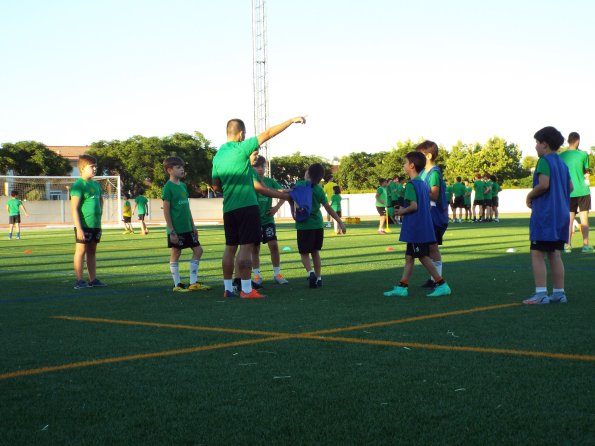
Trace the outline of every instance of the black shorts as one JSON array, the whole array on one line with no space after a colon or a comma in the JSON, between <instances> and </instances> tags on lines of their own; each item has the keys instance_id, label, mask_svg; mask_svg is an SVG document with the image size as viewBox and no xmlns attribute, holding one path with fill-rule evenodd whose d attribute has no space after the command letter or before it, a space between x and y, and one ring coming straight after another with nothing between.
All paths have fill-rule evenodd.
<instances>
[{"instance_id":1,"label":"black shorts","mask_svg":"<svg viewBox=\"0 0 595 446\"><path fill-rule=\"evenodd\" d=\"M21 220L20 215L12 215L14 216L9 216L9 224L14 224L21 223Z\"/></svg>"},{"instance_id":2,"label":"black shorts","mask_svg":"<svg viewBox=\"0 0 595 446\"><path fill-rule=\"evenodd\" d=\"M499 205L499 198L497 196L492 198L492 207L498 207Z\"/></svg>"},{"instance_id":3,"label":"black shorts","mask_svg":"<svg viewBox=\"0 0 595 446\"><path fill-rule=\"evenodd\" d=\"M481 200L477 200L477 199L473 201L473 206L479 205L480 206L484 206L484 204L485 204L483 199Z\"/></svg>"},{"instance_id":4,"label":"black shorts","mask_svg":"<svg viewBox=\"0 0 595 446\"><path fill-rule=\"evenodd\" d=\"M178 244L173 244L169 235L167 237L168 241L167 248L176 248L181 250L187 248L192 248L200 245L197 233L193 232L182 233L178 234Z\"/></svg>"},{"instance_id":5,"label":"black shorts","mask_svg":"<svg viewBox=\"0 0 595 446\"><path fill-rule=\"evenodd\" d=\"M439 245L442 245L443 241L443 236L446 231L447 228L443 228L435 226L434 227L435 236L437 241L436 243Z\"/></svg>"},{"instance_id":6,"label":"black shorts","mask_svg":"<svg viewBox=\"0 0 595 446\"><path fill-rule=\"evenodd\" d=\"M122 219L123 222L127 223L131 223L131 217L127 216L124 216Z\"/></svg>"},{"instance_id":7,"label":"black shorts","mask_svg":"<svg viewBox=\"0 0 595 446\"><path fill-rule=\"evenodd\" d=\"M379 207L377 206L376 208L379 215L381 216L385 216L386 214L386 208L384 207Z\"/></svg>"},{"instance_id":8,"label":"black shorts","mask_svg":"<svg viewBox=\"0 0 595 446\"><path fill-rule=\"evenodd\" d=\"M403 207L405 203L405 201L403 197L400 197L397 201L397 207Z\"/></svg>"},{"instance_id":9,"label":"black shorts","mask_svg":"<svg viewBox=\"0 0 595 446\"><path fill-rule=\"evenodd\" d=\"M465 203L464 207L466 210L470 210L471 208L471 204Z\"/></svg>"},{"instance_id":10,"label":"black shorts","mask_svg":"<svg viewBox=\"0 0 595 446\"><path fill-rule=\"evenodd\" d=\"M138 220L140 221L144 221L145 217L145 214L138 214Z\"/></svg>"},{"instance_id":11,"label":"black shorts","mask_svg":"<svg viewBox=\"0 0 595 446\"><path fill-rule=\"evenodd\" d=\"M591 208L591 196L589 195L578 197L570 197L570 212L576 213L578 209L581 212L585 211L589 211Z\"/></svg>"},{"instance_id":12,"label":"black shorts","mask_svg":"<svg viewBox=\"0 0 595 446\"><path fill-rule=\"evenodd\" d=\"M460 197L455 197L454 200L453 206L456 208L463 208L464 206L464 197L462 196L458 196Z\"/></svg>"},{"instance_id":13,"label":"black shorts","mask_svg":"<svg viewBox=\"0 0 595 446\"><path fill-rule=\"evenodd\" d=\"M75 238L76 243L86 244L95 243L100 243L102 232L101 228L83 228L84 237L84 241L79 241L76 237L76 232L77 234L76 228L74 228Z\"/></svg>"},{"instance_id":14,"label":"black shorts","mask_svg":"<svg viewBox=\"0 0 595 446\"><path fill-rule=\"evenodd\" d=\"M535 250L545 252L553 252L557 250L564 250L564 241L531 241L530 246L530 250Z\"/></svg>"},{"instance_id":15,"label":"black shorts","mask_svg":"<svg viewBox=\"0 0 595 446\"><path fill-rule=\"evenodd\" d=\"M226 246L234 246L260 243L261 239L260 211L258 205L254 205L237 209L224 213L223 219L224 223Z\"/></svg>"},{"instance_id":16,"label":"black shorts","mask_svg":"<svg viewBox=\"0 0 595 446\"><path fill-rule=\"evenodd\" d=\"M272 223L261 226L261 241L264 245L270 241L275 241L277 240L276 231L276 225L273 223Z\"/></svg>"},{"instance_id":17,"label":"black shorts","mask_svg":"<svg viewBox=\"0 0 595 446\"><path fill-rule=\"evenodd\" d=\"M410 256L414 258L420 258L424 257L429 256L430 248L431 243L406 243L406 256Z\"/></svg>"},{"instance_id":18,"label":"black shorts","mask_svg":"<svg viewBox=\"0 0 595 446\"><path fill-rule=\"evenodd\" d=\"M307 229L301 230L297 229L297 238L298 250L300 254L309 254L322 249L324 236L324 229Z\"/></svg>"}]
</instances>

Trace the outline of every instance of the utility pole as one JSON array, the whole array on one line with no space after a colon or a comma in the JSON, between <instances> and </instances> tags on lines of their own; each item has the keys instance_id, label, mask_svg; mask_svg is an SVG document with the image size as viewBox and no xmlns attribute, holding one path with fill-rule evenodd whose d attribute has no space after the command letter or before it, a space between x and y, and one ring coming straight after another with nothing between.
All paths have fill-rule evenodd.
<instances>
[{"instance_id":1,"label":"utility pole","mask_svg":"<svg viewBox=\"0 0 595 446\"><path fill-rule=\"evenodd\" d=\"M255 134L258 135L267 129L269 125L268 120L268 106L267 53L267 28L266 23L265 0L252 0L252 13L253 25L252 29L253 39L253 84L254 106L254 118ZM261 145L260 152L267 159L266 174L270 176L270 162L269 141Z\"/></svg>"}]
</instances>

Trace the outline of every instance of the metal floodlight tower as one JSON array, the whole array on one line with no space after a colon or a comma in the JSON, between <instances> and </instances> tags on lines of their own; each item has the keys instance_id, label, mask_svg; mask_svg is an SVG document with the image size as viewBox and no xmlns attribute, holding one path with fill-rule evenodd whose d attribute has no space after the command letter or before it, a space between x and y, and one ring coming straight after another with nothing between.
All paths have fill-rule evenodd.
<instances>
[{"instance_id":1,"label":"metal floodlight tower","mask_svg":"<svg viewBox=\"0 0 595 446\"><path fill-rule=\"evenodd\" d=\"M265 0L252 0L252 12L253 25L252 29L253 41L253 84L254 106L254 118L255 134L257 135L268 129L268 91L267 68L267 35L265 5ZM266 170L267 175L270 175L269 143L267 142L261 146L260 151L267 161Z\"/></svg>"}]
</instances>

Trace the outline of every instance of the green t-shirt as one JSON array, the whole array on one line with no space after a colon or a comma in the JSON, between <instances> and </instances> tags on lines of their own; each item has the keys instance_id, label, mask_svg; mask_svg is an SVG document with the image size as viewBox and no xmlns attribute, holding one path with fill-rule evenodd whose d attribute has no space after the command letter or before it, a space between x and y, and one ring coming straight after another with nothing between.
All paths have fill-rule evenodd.
<instances>
[{"instance_id":1,"label":"green t-shirt","mask_svg":"<svg viewBox=\"0 0 595 446\"><path fill-rule=\"evenodd\" d=\"M331 196L330 201L330 205L332 209L336 212L341 211L341 204L342 198L340 194L335 194Z\"/></svg>"},{"instance_id":2,"label":"green t-shirt","mask_svg":"<svg viewBox=\"0 0 595 446\"><path fill-rule=\"evenodd\" d=\"M466 189L465 185L462 183L457 183L459 182L452 184L452 190L455 197L461 197L465 195Z\"/></svg>"},{"instance_id":3,"label":"green t-shirt","mask_svg":"<svg viewBox=\"0 0 595 446\"><path fill-rule=\"evenodd\" d=\"M331 181L324 183L324 186L322 186L324 191L328 198L334 194L334 190L333 190L335 186L338 186L338 184L332 181Z\"/></svg>"},{"instance_id":4,"label":"green t-shirt","mask_svg":"<svg viewBox=\"0 0 595 446\"><path fill-rule=\"evenodd\" d=\"M143 195L139 195L134 200L137 205L137 211L139 215L143 215L147 213L147 207L148 199L144 196Z\"/></svg>"},{"instance_id":5,"label":"green t-shirt","mask_svg":"<svg viewBox=\"0 0 595 446\"><path fill-rule=\"evenodd\" d=\"M261 194L257 192L257 196L260 213L260 221L262 226L274 223L274 216L268 215L268 211L272 208L272 198ZM273 179L266 177L260 178L254 170L254 180L258 181L267 187L276 190L284 188Z\"/></svg>"},{"instance_id":6,"label":"green t-shirt","mask_svg":"<svg viewBox=\"0 0 595 446\"><path fill-rule=\"evenodd\" d=\"M404 198L406 201L413 202L417 202L417 196L414 185L410 181L405 185L404 190ZM419 178L419 176L412 179L415 180L415 178Z\"/></svg>"},{"instance_id":7,"label":"green t-shirt","mask_svg":"<svg viewBox=\"0 0 595 446\"><path fill-rule=\"evenodd\" d=\"M192 232L193 228L193 224L191 216L188 197L189 197L186 185L183 183L176 184L169 180L168 180L164 186L162 192L162 201L168 201L170 205L170 214L173 227L176 233L180 234L185 233Z\"/></svg>"},{"instance_id":8,"label":"green t-shirt","mask_svg":"<svg viewBox=\"0 0 595 446\"><path fill-rule=\"evenodd\" d=\"M464 203L466 205L471 205L471 195L473 190L472 187L467 187L465 188Z\"/></svg>"},{"instance_id":9,"label":"green t-shirt","mask_svg":"<svg viewBox=\"0 0 595 446\"><path fill-rule=\"evenodd\" d=\"M390 181L387 186L387 196L391 198L389 199L392 201L397 201L398 197L398 184L393 181Z\"/></svg>"},{"instance_id":10,"label":"green t-shirt","mask_svg":"<svg viewBox=\"0 0 595 446\"><path fill-rule=\"evenodd\" d=\"M438 171L434 169L431 173L428 179L428 186L430 193L434 185L440 189L440 175ZM423 170L418 177L423 181L425 181L427 176L427 170ZM441 194L439 190L437 203L440 203ZM444 191L447 192L447 199L449 199L448 195L448 191Z\"/></svg>"},{"instance_id":11,"label":"green t-shirt","mask_svg":"<svg viewBox=\"0 0 595 446\"><path fill-rule=\"evenodd\" d=\"M448 202L450 202L452 201L452 197L454 193L452 185L448 185L447 187L446 185L446 197Z\"/></svg>"},{"instance_id":12,"label":"green t-shirt","mask_svg":"<svg viewBox=\"0 0 595 446\"><path fill-rule=\"evenodd\" d=\"M20 215L20 207L22 203L22 201L18 199L14 198L10 198L7 202L7 205L9 209L9 216L16 216Z\"/></svg>"},{"instance_id":13,"label":"green t-shirt","mask_svg":"<svg viewBox=\"0 0 595 446\"><path fill-rule=\"evenodd\" d=\"M494 198L497 197L500 190L500 186L497 182L493 182L492 185L492 195Z\"/></svg>"},{"instance_id":14,"label":"green t-shirt","mask_svg":"<svg viewBox=\"0 0 595 446\"><path fill-rule=\"evenodd\" d=\"M92 179L86 180L79 178L72 186L70 192L70 197L75 196L80 197L80 201L78 211L81 222L82 228L101 228L101 217L102 213L101 204L101 189L99 184Z\"/></svg>"},{"instance_id":15,"label":"green t-shirt","mask_svg":"<svg viewBox=\"0 0 595 446\"><path fill-rule=\"evenodd\" d=\"M249 158L252 153L259 148L257 136L241 142L228 142L222 145L217 152L213 160L212 175L213 180L217 179L221 182L223 193L223 212L226 213L240 208L258 205L257 195L254 188L253 181L253 170Z\"/></svg>"},{"instance_id":16,"label":"green t-shirt","mask_svg":"<svg viewBox=\"0 0 595 446\"><path fill-rule=\"evenodd\" d=\"M399 198L403 198L404 197L404 193L405 187L403 183L396 183L397 199Z\"/></svg>"},{"instance_id":17,"label":"green t-shirt","mask_svg":"<svg viewBox=\"0 0 595 446\"><path fill-rule=\"evenodd\" d=\"M590 189L588 184L585 184L584 172L589 168L589 158L587 153L577 150L567 150L559 154L560 157L568 167L570 176L573 186L573 190L570 195L570 197L580 197L590 195Z\"/></svg>"},{"instance_id":18,"label":"green t-shirt","mask_svg":"<svg viewBox=\"0 0 595 446\"><path fill-rule=\"evenodd\" d=\"M493 184L491 180L486 180L488 181L484 181L484 199L489 200L491 200L493 196L492 188L492 184Z\"/></svg>"},{"instance_id":19,"label":"green t-shirt","mask_svg":"<svg viewBox=\"0 0 595 446\"><path fill-rule=\"evenodd\" d=\"M552 175L551 174L549 163L544 159L543 158L539 158L539 159L536 166L535 171L538 174L542 174L548 176Z\"/></svg>"},{"instance_id":20,"label":"green t-shirt","mask_svg":"<svg viewBox=\"0 0 595 446\"><path fill-rule=\"evenodd\" d=\"M322 215L320 209L321 203L328 203L327 197L324 191L320 185L318 184L312 186L312 206L309 218L303 222L296 222L296 229L300 230L319 229L325 228L324 227ZM303 180L296 182L296 185L307 185L307 180Z\"/></svg>"},{"instance_id":21,"label":"green t-shirt","mask_svg":"<svg viewBox=\"0 0 595 446\"><path fill-rule=\"evenodd\" d=\"M484 198L484 189L485 185L483 181L484 180L475 180L473 184L473 188L475 192L475 200L483 200Z\"/></svg>"},{"instance_id":22,"label":"green t-shirt","mask_svg":"<svg viewBox=\"0 0 595 446\"><path fill-rule=\"evenodd\" d=\"M376 200L376 207L387 207L388 203L387 202L387 191L385 187L380 186L377 190L378 197Z\"/></svg>"}]
</instances>

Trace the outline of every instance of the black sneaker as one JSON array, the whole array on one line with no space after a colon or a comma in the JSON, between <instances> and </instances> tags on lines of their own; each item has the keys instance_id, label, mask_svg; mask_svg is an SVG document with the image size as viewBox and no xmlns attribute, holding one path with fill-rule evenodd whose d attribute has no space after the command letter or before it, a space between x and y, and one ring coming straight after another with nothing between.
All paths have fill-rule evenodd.
<instances>
[{"instance_id":1,"label":"black sneaker","mask_svg":"<svg viewBox=\"0 0 595 446\"><path fill-rule=\"evenodd\" d=\"M103 282L102 282L98 279L94 279L93 281L89 281L88 283L89 287L105 287L108 285Z\"/></svg>"},{"instance_id":2,"label":"black sneaker","mask_svg":"<svg viewBox=\"0 0 595 446\"><path fill-rule=\"evenodd\" d=\"M314 272L311 272L309 275L308 279L309 283L309 288L316 288L317 286L317 280L316 276Z\"/></svg>"},{"instance_id":3,"label":"black sneaker","mask_svg":"<svg viewBox=\"0 0 595 446\"><path fill-rule=\"evenodd\" d=\"M428 279L425 283L421 285L422 288L426 288L433 289L436 287L436 283L431 279Z\"/></svg>"},{"instance_id":4,"label":"black sneaker","mask_svg":"<svg viewBox=\"0 0 595 446\"><path fill-rule=\"evenodd\" d=\"M82 280L77 280L74 285L74 289L83 289L88 288L90 287L88 283L86 281Z\"/></svg>"},{"instance_id":5,"label":"black sneaker","mask_svg":"<svg viewBox=\"0 0 595 446\"><path fill-rule=\"evenodd\" d=\"M316 283L316 287L319 288L321 288L323 285L322 279L318 279Z\"/></svg>"}]
</instances>

